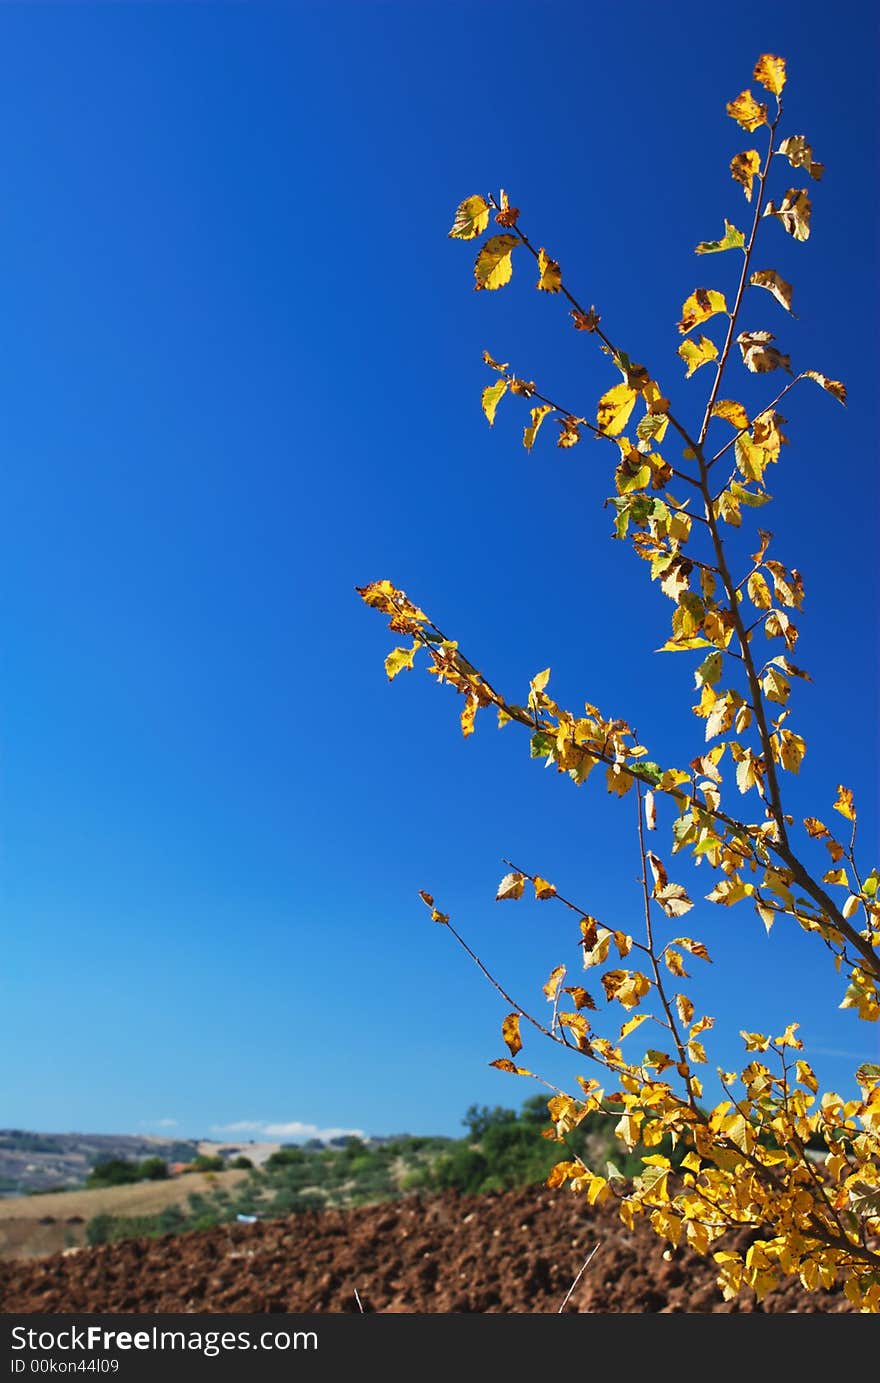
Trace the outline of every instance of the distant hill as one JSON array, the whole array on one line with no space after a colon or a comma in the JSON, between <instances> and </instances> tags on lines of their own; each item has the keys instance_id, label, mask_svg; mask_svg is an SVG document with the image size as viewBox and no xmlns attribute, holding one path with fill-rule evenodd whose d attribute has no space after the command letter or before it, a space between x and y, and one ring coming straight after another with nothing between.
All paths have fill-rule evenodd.
<instances>
[{"instance_id":1,"label":"distant hill","mask_svg":"<svg viewBox=\"0 0 880 1383\"><path fill-rule=\"evenodd\" d=\"M144 1135L114 1135L67 1133L42 1133L13 1129L0 1129L0 1196L11 1196L83 1186L89 1173L96 1162L113 1158L140 1159L157 1156L169 1162L190 1162L198 1155L199 1144L190 1140L174 1140Z\"/></svg>"}]
</instances>

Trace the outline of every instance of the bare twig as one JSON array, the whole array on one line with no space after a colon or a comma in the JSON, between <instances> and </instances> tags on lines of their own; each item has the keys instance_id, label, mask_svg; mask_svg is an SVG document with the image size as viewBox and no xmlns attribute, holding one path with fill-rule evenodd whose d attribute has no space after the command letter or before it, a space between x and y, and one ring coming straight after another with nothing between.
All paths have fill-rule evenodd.
<instances>
[{"instance_id":1,"label":"bare twig","mask_svg":"<svg viewBox=\"0 0 880 1383\"><path fill-rule=\"evenodd\" d=\"M562 1314L571 1297L581 1280L586 1270L601 1247L601 1242L599 1240L588 1255L575 1278L571 1284L561 1304L558 1309L558 1314Z\"/></svg>"}]
</instances>

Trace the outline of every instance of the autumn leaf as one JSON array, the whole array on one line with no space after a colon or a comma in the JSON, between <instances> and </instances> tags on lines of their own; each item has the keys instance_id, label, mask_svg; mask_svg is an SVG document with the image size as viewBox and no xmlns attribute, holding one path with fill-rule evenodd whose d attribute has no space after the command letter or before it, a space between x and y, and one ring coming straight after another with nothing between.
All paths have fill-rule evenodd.
<instances>
[{"instance_id":1,"label":"autumn leaf","mask_svg":"<svg viewBox=\"0 0 880 1383\"><path fill-rule=\"evenodd\" d=\"M589 332L595 332L601 319L593 306L588 312L584 312L576 308L570 312L576 330L583 330Z\"/></svg>"},{"instance_id":2,"label":"autumn leaf","mask_svg":"<svg viewBox=\"0 0 880 1383\"><path fill-rule=\"evenodd\" d=\"M752 95L748 88L726 106L727 114L736 121L743 128L750 132L766 123L767 107L765 103L757 102Z\"/></svg>"},{"instance_id":3,"label":"autumn leaf","mask_svg":"<svg viewBox=\"0 0 880 1383\"><path fill-rule=\"evenodd\" d=\"M776 153L787 158L792 168L805 168L809 175L815 180L821 180L824 170L824 165L814 159L812 148L803 135L789 136L781 142Z\"/></svg>"},{"instance_id":4,"label":"autumn leaf","mask_svg":"<svg viewBox=\"0 0 880 1383\"><path fill-rule=\"evenodd\" d=\"M667 917L675 919L682 916L694 906L683 886L676 883L670 883L654 891L654 897Z\"/></svg>"},{"instance_id":5,"label":"autumn leaf","mask_svg":"<svg viewBox=\"0 0 880 1383\"><path fill-rule=\"evenodd\" d=\"M784 58L768 54L764 54L759 57L753 73L754 78L773 94L779 96L786 82L786 63Z\"/></svg>"},{"instance_id":6,"label":"autumn leaf","mask_svg":"<svg viewBox=\"0 0 880 1383\"><path fill-rule=\"evenodd\" d=\"M576 445L581 439L579 425L585 423L584 419L568 415L559 419L560 435L557 441L557 446L566 449Z\"/></svg>"},{"instance_id":7,"label":"autumn leaf","mask_svg":"<svg viewBox=\"0 0 880 1383\"><path fill-rule=\"evenodd\" d=\"M651 1016L647 1014L638 1014L624 1023L621 1027L619 1037L623 1040L642 1025Z\"/></svg>"},{"instance_id":8,"label":"autumn leaf","mask_svg":"<svg viewBox=\"0 0 880 1383\"><path fill-rule=\"evenodd\" d=\"M547 981L542 988L547 1000L552 1003L555 1001L558 996L561 984L566 972L566 965L559 965L553 969Z\"/></svg>"},{"instance_id":9,"label":"autumn leaf","mask_svg":"<svg viewBox=\"0 0 880 1383\"><path fill-rule=\"evenodd\" d=\"M494 425L495 413L499 402L507 391L508 385L506 379L500 379L495 383L485 387L482 392L481 403L483 411L490 425Z\"/></svg>"},{"instance_id":10,"label":"autumn leaf","mask_svg":"<svg viewBox=\"0 0 880 1383\"><path fill-rule=\"evenodd\" d=\"M676 1009L681 1022L686 1025L690 1023L694 1013L694 1005L688 996L679 993L675 998Z\"/></svg>"},{"instance_id":11,"label":"autumn leaf","mask_svg":"<svg viewBox=\"0 0 880 1383\"><path fill-rule=\"evenodd\" d=\"M747 201L751 202L754 178L760 173L761 161L758 151L753 149L737 154L731 161L730 167L733 178L742 185Z\"/></svg>"},{"instance_id":12,"label":"autumn leaf","mask_svg":"<svg viewBox=\"0 0 880 1383\"><path fill-rule=\"evenodd\" d=\"M626 1009L636 1007L644 996L650 991L651 982L643 973L624 970L611 970L602 975L602 983L609 1002L615 999Z\"/></svg>"},{"instance_id":13,"label":"autumn leaf","mask_svg":"<svg viewBox=\"0 0 880 1383\"><path fill-rule=\"evenodd\" d=\"M751 285L767 289L787 312L792 312L792 286L787 282L774 270L757 270L751 274L749 281Z\"/></svg>"},{"instance_id":14,"label":"autumn leaf","mask_svg":"<svg viewBox=\"0 0 880 1383\"><path fill-rule=\"evenodd\" d=\"M719 400L712 406L712 415L719 417L728 422L739 431L747 429L749 425L749 418L743 405L733 400Z\"/></svg>"},{"instance_id":15,"label":"autumn leaf","mask_svg":"<svg viewBox=\"0 0 880 1383\"><path fill-rule=\"evenodd\" d=\"M745 242L745 234L725 219L725 236L720 240L699 242L695 249L695 254L706 254L724 251L731 249L744 248Z\"/></svg>"},{"instance_id":16,"label":"autumn leaf","mask_svg":"<svg viewBox=\"0 0 880 1383\"><path fill-rule=\"evenodd\" d=\"M677 977L688 978L688 973L685 968L682 956L678 951L667 947L664 952L663 957L665 963L669 971Z\"/></svg>"},{"instance_id":17,"label":"autumn leaf","mask_svg":"<svg viewBox=\"0 0 880 1383\"><path fill-rule=\"evenodd\" d=\"M749 577L747 583L747 591L750 599L758 610L769 610L772 604L772 600L766 580L760 572L753 572Z\"/></svg>"},{"instance_id":18,"label":"autumn leaf","mask_svg":"<svg viewBox=\"0 0 880 1383\"><path fill-rule=\"evenodd\" d=\"M708 963L712 963L711 962L707 949L703 943L688 937L677 937L673 939L672 945L681 947L695 957L703 960ZM711 1022L705 1024L705 1026L711 1026Z\"/></svg>"},{"instance_id":19,"label":"autumn leaf","mask_svg":"<svg viewBox=\"0 0 880 1383\"><path fill-rule=\"evenodd\" d=\"M845 384L840 381L833 380L815 371L807 370L803 372L803 376L814 381L845 405L847 398L847 392Z\"/></svg>"},{"instance_id":20,"label":"autumn leaf","mask_svg":"<svg viewBox=\"0 0 880 1383\"><path fill-rule=\"evenodd\" d=\"M697 341L689 340L683 341L678 349L678 353L687 366L686 378L690 378L701 366L718 358L718 349L714 342L705 336L700 336Z\"/></svg>"},{"instance_id":21,"label":"autumn leaf","mask_svg":"<svg viewBox=\"0 0 880 1383\"><path fill-rule=\"evenodd\" d=\"M768 202L763 213L764 217L773 215L778 219L787 233L793 236L797 241L804 242L810 237L811 204L809 196L805 190L789 189L786 193L778 207L772 201Z\"/></svg>"},{"instance_id":22,"label":"autumn leaf","mask_svg":"<svg viewBox=\"0 0 880 1383\"><path fill-rule=\"evenodd\" d=\"M717 313L727 313L728 309L724 295L716 290L698 288L686 299L682 309L682 317L678 325L679 333L685 334Z\"/></svg>"},{"instance_id":23,"label":"autumn leaf","mask_svg":"<svg viewBox=\"0 0 880 1383\"><path fill-rule=\"evenodd\" d=\"M515 1058L518 1053L522 1048L522 1041L520 1035L520 1019L519 1014L514 1012L506 1016L502 1024L502 1037L510 1052L511 1058Z\"/></svg>"},{"instance_id":24,"label":"autumn leaf","mask_svg":"<svg viewBox=\"0 0 880 1383\"><path fill-rule=\"evenodd\" d=\"M556 896L556 888L552 883L540 876L536 876L533 881L535 892L536 900L546 900Z\"/></svg>"},{"instance_id":25,"label":"autumn leaf","mask_svg":"<svg viewBox=\"0 0 880 1383\"><path fill-rule=\"evenodd\" d=\"M791 373L789 356L781 352L770 343L775 339L772 333L765 331L741 332L736 339L741 350L743 362L748 370L753 373L764 373L781 368Z\"/></svg>"},{"instance_id":26,"label":"autumn leaf","mask_svg":"<svg viewBox=\"0 0 880 1383\"><path fill-rule=\"evenodd\" d=\"M396 648L389 653L384 662L385 670L389 680L393 680L403 668L412 669L414 657L420 645L416 643L409 649L401 647Z\"/></svg>"},{"instance_id":27,"label":"autumn leaf","mask_svg":"<svg viewBox=\"0 0 880 1383\"><path fill-rule=\"evenodd\" d=\"M599 401L597 413L598 426L609 436L615 436L621 432L629 419L638 394L627 383L623 382L611 388Z\"/></svg>"},{"instance_id":28,"label":"autumn leaf","mask_svg":"<svg viewBox=\"0 0 880 1383\"><path fill-rule=\"evenodd\" d=\"M474 725L476 712L479 707L479 702L475 694L470 694L466 696L465 703L460 716L460 722L463 736L468 738L474 731Z\"/></svg>"},{"instance_id":29,"label":"autumn leaf","mask_svg":"<svg viewBox=\"0 0 880 1383\"><path fill-rule=\"evenodd\" d=\"M456 211L452 228L448 233L449 238L468 240L475 238L484 232L488 225L490 209L488 204L481 195L474 195L461 202Z\"/></svg>"},{"instance_id":30,"label":"autumn leaf","mask_svg":"<svg viewBox=\"0 0 880 1383\"><path fill-rule=\"evenodd\" d=\"M508 195L502 187L499 197L499 204L500 208L497 213L495 219L497 223L507 229L512 229L516 224L519 214L519 208L510 206Z\"/></svg>"},{"instance_id":31,"label":"autumn leaf","mask_svg":"<svg viewBox=\"0 0 880 1383\"><path fill-rule=\"evenodd\" d=\"M531 424L524 428L523 444L527 451L531 451L537 435L545 417L554 410L551 405L543 404L530 410Z\"/></svg>"},{"instance_id":32,"label":"autumn leaf","mask_svg":"<svg viewBox=\"0 0 880 1383\"><path fill-rule=\"evenodd\" d=\"M852 790L842 785L838 785L836 800L833 805L833 809L850 821L854 823L856 820L856 812L854 804L854 795Z\"/></svg>"},{"instance_id":33,"label":"autumn leaf","mask_svg":"<svg viewBox=\"0 0 880 1383\"><path fill-rule=\"evenodd\" d=\"M496 894L496 901L501 901L509 899L518 899L522 897L525 883L525 876L517 872L512 872L505 875L499 884Z\"/></svg>"},{"instance_id":34,"label":"autumn leaf","mask_svg":"<svg viewBox=\"0 0 880 1383\"><path fill-rule=\"evenodd\" d=\"M546 249L540 248L538 258L539 278L537 285L538 290L554 293L559 292L562 286L562 277L559 264L547 254Z\"/></svg>"},{"instance_id":35,"label":"autumn leaf","mask_svg":"<svg viewBox=\"0 0 880 1383\"><path fill-rule=\"evenodd\" d=\"M756 445L745 433L736 438L734 450L738 468L746 479L758 483L762 482L764 469L770 459L769 454L761 447Z\"/></svg>"},{"instance_id":36,"label":"autumn leaf","mask_svg":"<svg viewBox=\"0 0 880 1383\"><path fill-rule=\"evenodd\" d=\"M592 997L586 989L580 986L574 986L572 987L566 987L564 992L569 994L577 1010L584 1008L595 1011L596 1005Z\"/></svg>"},{"instance_id":37,"label":"autumn leaf","mask_svg":"<svg viewBox=\"0 0 880 1383\"><path fill-rule=\"evenodd\" d=\"M512 249L521 242L518 236L508 234L490 237L483 246L475 263L475 289L496 290L508 283L512 274Z\"/></svg>"},{"instance_id":38,"label":"autumn leaf","mask_svg":"<svg viewBox=\"0 0 880 1383\"><path fill-rule=\"evenodd\" d=\"M528 1077L532 1075L531 1071L517 1066L508 1058L500 1058L489 1063L490 1067L494 1068L507 1073Z\"/></svg>"},{"instance_id":39,"label":"autumn leaf","mask_svg":"<svg viewBox=\"0 0 880 1383\"><path fill-rule=\"evenodd\" d=\"M483 362L491 368L501 374L505 373L509 367L507 362L501 363L494 360L488 350L484 350L482 356Z\"/></svg>"}]
</instances>

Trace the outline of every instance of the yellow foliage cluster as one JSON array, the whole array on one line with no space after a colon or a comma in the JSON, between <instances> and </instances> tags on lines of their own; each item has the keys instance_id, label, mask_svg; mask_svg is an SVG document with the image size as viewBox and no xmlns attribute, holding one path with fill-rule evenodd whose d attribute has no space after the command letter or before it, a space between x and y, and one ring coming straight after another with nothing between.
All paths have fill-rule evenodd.
<instances>
[{"instance_id":1,"label":"yellow foliage cluster","mask_svg":"<svg viewBox=\"0 0 880 1383\"><path fill-rule=\"evenodd\" d=\"M852 791L842 784L831 807L849 826L842 840L817 816L806 817L801 838L784 806L784 774L800 772L806 741L790 723L792 683L809 675L791 659L800 634L792 616L805 601L801 573L770 554L772 534L761 528L746 571L732 573L726 545L729 529L771 501L765 479L787 443L779 401L804 379L846 403L845 386L814 369L794 371L770 330L738 331L740 308L749 289L791 314L792 288L774 269L751 267L759 230L769 217L799 243L810 236L811 203L806 187L787 188L776 203L767 194L775 156L816 182L824 171L803 134L779 139L785 59L765 53L753 69L766 101L746 89L727 104L728 115L767 146L738 153L729 168L753 210L751 230L743 233L726 219L723 238L698 244L697 254L732 253L740 262L735 294L700 286L685 299L678 328L687 380L709 365L711 382L699 426L687 426L654 375L612 341L597 311L575 299L558 263L530 240L506 195L467 197L457 208L450 237L477 241L493 216L501 231L482 242L474 267L476 289L496 291L511 281L514 254L534 257L539 291L565 298L575 328L592 336L621 377L598 398L594 423L484 353L495 380L483 389L482 406L490 425L508 393L531 403L522 443L531 453L545 419L556 417L559 447L574 448L587 430L612 447L614 538L628 540L673 608L665 652L697 652L695 716L704 724L704 743L687 766L661 766L623 718L606 716L593 703L567 710L549 694L549 668L533 677L522 705L503 696L401 590L385 579L358 589L364 601L412 641L385 658L390 680L424 654L430 674L462 696L461 731L472 735L478 711L493 708L500 727L513 722L527 730L532 754L580 786L599 768L609 794L636 799L644 937L603 925L539 874L513 867L496 889L499 902L522 899L530 882L536 900L560 905L576 914L582 966L596 974L613 1037L593 1030L598 1004L585 987L564 984L567 968L557 965L542 988L553 1014L546 1022L515 1004L501 1025L508 1055L491 1064L518 1076L523 1022L601 1069L601 1080L579 1075L579 1095L556 1094L548 1101L549 1137L561 1142L589 1113L607 1113L624 1148L648 1148L641 1174L627 1182L610 1163L602 1173L571 1157L558 1161L548 1181L599 1203L613 1200L628 1227L643 1215L662 1238L713 1256L725 1297L750 1287L760 1300L782 1277L794 1275L810 1290L843 1282L848 1299L862 1311L880 1312L880 1065L865 1063L856 1071L857 1098L821 1090L793 1023L779 1036L743 1031L746 1065L717 1075L725 1098L710 1108L703 1103L704 1038L714 1025L686 993L689 963L711 961L704 943L686 935L661 942L654 915L677 921L695 905L644 836L657 829L657 800L671 806L671 854L687 852L713 875L705 900L726 909L745 902L768 931L785 916L819 939L845 983L841 1004L867 1023L880 1020L880 874L861 869L855 855L857 812ZM730 363L789 378L755 417L720 392ZM432 915L474 956L430 894L421 894ZM730 1231L747 1226L757 1232L747 1252L730 1247ZM626 1054L623 1045L637 1032L654 1037L639 1058ZM831 857L824 874L807 861L817 842ZM719 340L691 332L721 321ZM670 1139L678 1154L675 1163L655 1150Z\"/></svg>"}]
</instances>

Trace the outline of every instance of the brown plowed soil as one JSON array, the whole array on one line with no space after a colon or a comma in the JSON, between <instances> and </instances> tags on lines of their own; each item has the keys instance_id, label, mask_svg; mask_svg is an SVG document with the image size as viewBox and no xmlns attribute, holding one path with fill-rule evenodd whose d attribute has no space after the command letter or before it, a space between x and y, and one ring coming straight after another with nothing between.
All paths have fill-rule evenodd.
<instances>
[{"instance_id":1,"label":"brown plowed soil","mask_svg":"<svg viewBox=\"0 0 880 1383\"><path fill-rule=\"evenodd\" d=\"M576 1312L850 1311L842 1293L807 1293L794 1281L757 1304L751 1291L726 1304L714 1283L713 1263L678 1249L665 1261L663 1243L643 1223L631 1234L609 1209L591 1209L570 1193L533 1189L475 1197L448 1194L351 1210L310 1213L293 1218L79 1250L37 1261L0 1263L0 1305L4 1312L84 1313L89 1312L356 1312L356 1289L367 1312L556 1312L592 1247L599 1241L599 1251L572 1295L567 1309Z\"/></svg>"}]
</instances>

